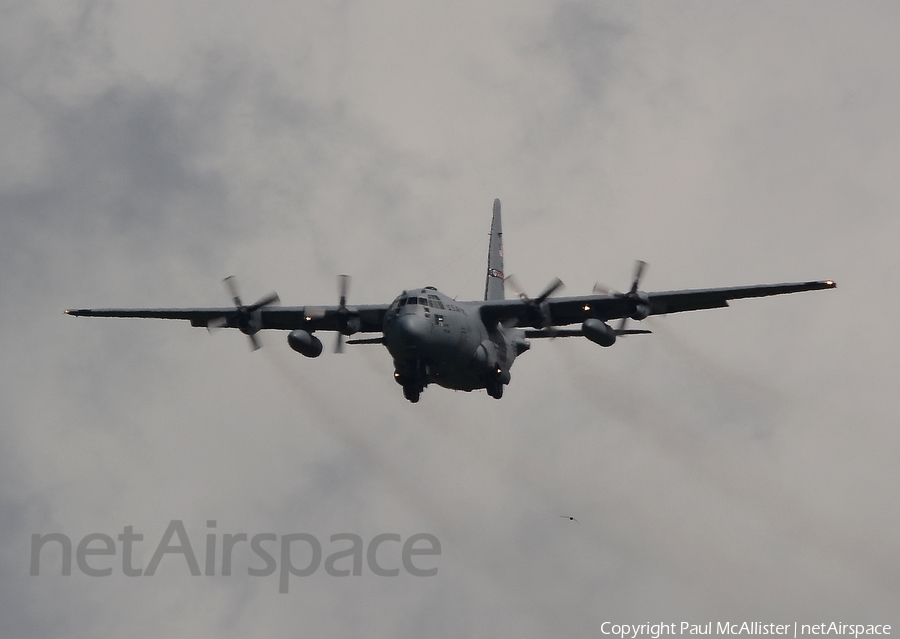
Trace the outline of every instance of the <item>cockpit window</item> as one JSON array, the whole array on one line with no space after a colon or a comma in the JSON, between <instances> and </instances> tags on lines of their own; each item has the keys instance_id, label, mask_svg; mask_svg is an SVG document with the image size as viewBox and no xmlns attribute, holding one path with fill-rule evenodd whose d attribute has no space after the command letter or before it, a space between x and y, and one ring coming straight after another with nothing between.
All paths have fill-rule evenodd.
<instances>
[{"instance_id":1,"label":"cockpit window","mask_svg":"<svg viewBox=\"0 0 900 639\"><path fill-rule=\"evenodd\" d=\"M426 298L421 298L421 296L418 300L419 305L426 306L428 306L428 302Z\"/></svg>"},{"instance_id":2,"label":"cockpit window","mask_svg":"<svg viewBox=\"0 0 900 639\"><path fill-rule=\"evenodd\" d=\"M407 298L400 298L398 304L398 306L404 306L407 302Z\"/></svg>"}]
</instances>

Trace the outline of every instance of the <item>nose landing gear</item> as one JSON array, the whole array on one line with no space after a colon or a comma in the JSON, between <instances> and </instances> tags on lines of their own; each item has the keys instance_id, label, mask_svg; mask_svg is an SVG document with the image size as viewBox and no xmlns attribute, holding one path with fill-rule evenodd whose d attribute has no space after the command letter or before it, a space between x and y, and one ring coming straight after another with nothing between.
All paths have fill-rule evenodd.
<instances>
[{"instance_id":1,"label":"nose landing gear","mask_svg":"<svg viewBox=\"0 0 900 639\"><path fill-rule=\"evenodd\" d=\"M421 393L427 385L427 367L424 361L418 360L410 363L405 374L396 369L394 375L395 381L402 386L404 397L413 404L419 401Z\"/></svg>"}]
</instances>

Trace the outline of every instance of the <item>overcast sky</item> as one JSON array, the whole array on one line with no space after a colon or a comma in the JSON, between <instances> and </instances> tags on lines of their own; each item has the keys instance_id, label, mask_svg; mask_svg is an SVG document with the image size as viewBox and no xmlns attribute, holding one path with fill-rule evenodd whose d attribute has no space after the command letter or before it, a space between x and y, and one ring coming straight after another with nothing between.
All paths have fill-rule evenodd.
<instances>
[{"instance_id":1,"label":"overcast sky","mask_svg":"<svg viewBox=\"0 0 900 639\"><path fill-rule=\"evenodd\" d=\"M898 316L900 9L894 3L787 3L409 2L4 1L0 3L0 396L0 630L10 637L478 636L483 637L597 636L600 623L714 621L900 623ZM582 340L542 340L517 362L503 400L430 386L415 406L404 400L382 346L356 346L309 361L290 350L282 333L266 333L259 353L235 330L209 335L182 322L70 318L61 312L70 307L226 305L222 277L235 274L248 301L275 289L285 304L336 304L338 273L353 274L350 303L387 303L403 289L431 285L461 300L481 297L492 200L503 200L506 268L533 295L558 275L570 294L589 293L595 282L626 289L636 258L648 261L647 291L834 278L838 289L735 303L729 308L647 320L655 335L624 339L608 350ZM234 576L193 577L179 555L167 556L153 578L123 576L119 542L116 557L89 558L112 577L59 576L59 556L48 548L38 577L28 576L32 533L119 535L127 525L145 536L134 563L145 568L170 521L182 519L201 564L208 519L218 534L311 533L332 553L331 534L434 534L442 544L435 577L331 577L322 568L278 594L278 578L246 575L261 560L236 549Z\"/></svg>"}]
</instances>

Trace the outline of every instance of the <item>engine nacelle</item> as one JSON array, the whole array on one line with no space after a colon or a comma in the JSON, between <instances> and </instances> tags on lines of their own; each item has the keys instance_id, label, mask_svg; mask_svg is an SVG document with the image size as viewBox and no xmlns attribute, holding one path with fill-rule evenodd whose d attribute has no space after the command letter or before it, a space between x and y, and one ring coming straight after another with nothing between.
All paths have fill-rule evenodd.
<instances>
[{"instance_id":1,"label":"engine nacelle","mask_svg":"<svg viewBox=\"0 0 900 639\"><path fill-rule=\"evenodd\" d=\"M288 334L287 341L292 349L307 357L312 358L319 356L322 352L323 346L320 340L309 332L301 329L297 329Z\"/></svg>"},{"instance_id":2,"label":"engine nacelle","mask_svg":"<svg viewBox=\"0 0 900 639\"><path fill-rule=\"evenodd\" d=\"M650 315L651 309L649 305L643 304L638 304L635 309L635 312L629 317L634 320L639 321L644 319Z\"/></svg>"},{"instance_id":3,"label":"engine nacelle","mask_svg":"<svg viewBox=\"0 0 900 639\"><path fill-rule=\"evenodd\" d=\"M650 315L652 309L646 294L642 292L636 293L637 301L634 311L630 316L630 318L637 321L641 321Z\"/></svg>"},{"instance_id":4,"label":"engine nacelle","mask_svg":"<svg viewBox=\"0 0 900 639\"><path fill-rule=\"evenodd\" d=\"M617 337L614 329L599 319L593 318L589 318L582 323L582 333L587 339L604 347L612 346L615 342Z\"/></svg>"},{"instance_id":5,"label":"engine nacelle","mask_svg":"<svg viewBox=\"0 0 900 639\"><path fill-rule=\"evenodd\" d=\"M361 328L361 318L357 315L349 315L346 320L346 328L342 332L346 335L352 335L358 332Z\"/></svg>"},{"instance_id":6,"label":"engine nacelle","mask_svg":"<svg viewBox=\"0 0 900 639\"><path fill-rule=\"evenodd\" d=\"M473 363L476 367L481 369L487 374L495 376L502 384L507 384L510 378L508 370L503 370L497 351L497 346L489 340L484 340L477 348L473 359ZM507 368L511 365L512 361L506 361Z\"/></svg>"},{"instance_id":7,"label":"engine nacelle","mask_svg":"<svg viewBox=\"0 0 900 639\"><path fill-rule=\"evenodd\" d=\"M497 359L496 356L496 350L493 344L488 340L484 340L477 348L474 355L473 361L478 367L486 369L494 365Z\"/></svg>"}]
</instances>

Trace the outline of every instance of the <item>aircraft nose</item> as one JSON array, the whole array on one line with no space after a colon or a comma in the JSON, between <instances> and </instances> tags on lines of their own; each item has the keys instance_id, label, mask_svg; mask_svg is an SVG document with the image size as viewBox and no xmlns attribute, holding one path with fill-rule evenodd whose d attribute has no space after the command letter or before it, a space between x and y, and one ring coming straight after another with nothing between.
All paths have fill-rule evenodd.
<instances>
[{"instance_id":1,"label":"aircraft nose","mask_svg":"<svg viewBox=\"0 0 900 639\"><path fill-rule=\"evenodd\" d=\"M396 334L400 342L407 348L420 346L427 337L431 329L431 323L425 318L421 316L413 314L408 314L398 318L395 326Z\"/></svg>"}]
</instances>

